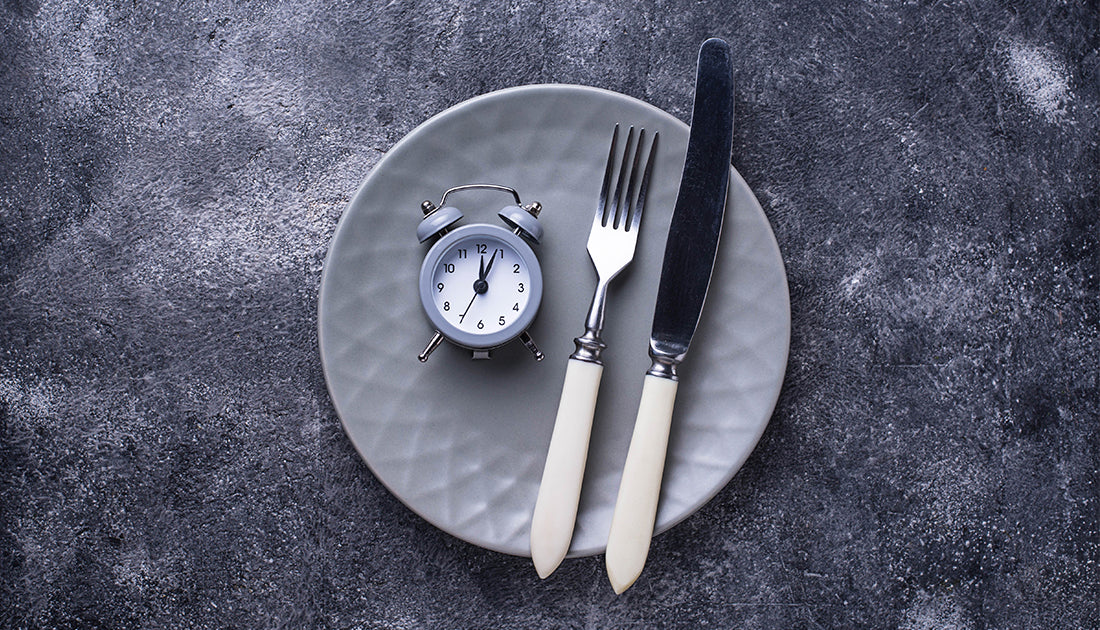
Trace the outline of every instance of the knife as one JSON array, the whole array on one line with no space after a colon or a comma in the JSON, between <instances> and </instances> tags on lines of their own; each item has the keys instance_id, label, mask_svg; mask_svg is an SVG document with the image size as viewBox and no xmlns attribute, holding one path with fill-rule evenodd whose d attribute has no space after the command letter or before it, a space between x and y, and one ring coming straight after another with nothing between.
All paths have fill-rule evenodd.
<instances>
[{"instance_id":1,"label":"knife","mask_svg":"<svg viewBox=\"0 0 1100 630\"><path fill-rule=\"evenodd\" d=\"M616 593L622 593L634 583L644 567L652 537L675 398L678 384L677 368L687 352L697 326L713 270L724 213L730 173L733 129L733 83L731 54L727 42L712 37L700 45L695 96L685 164L667 238L649 348L652 365L646 373L637 416L614 509L606 552L607 573Z\"/></svg>"}]
</instances>

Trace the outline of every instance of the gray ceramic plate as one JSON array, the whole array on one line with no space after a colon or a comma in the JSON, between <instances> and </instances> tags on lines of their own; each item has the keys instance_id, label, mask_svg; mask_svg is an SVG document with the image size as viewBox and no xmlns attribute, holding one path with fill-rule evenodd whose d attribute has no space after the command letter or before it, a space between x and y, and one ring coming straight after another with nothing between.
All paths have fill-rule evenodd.
<instances>
[{"instance_id":1,"label":"gray ceramic plate","mask_svg":"<svg viewBox=\"0 0 1100 630\"><path fill-rule=\"evenodd\" d=\"M428 120L395 145L366 178L341 218L324 267L319 306L320 351L328 388L348 436L375 475L407 506L439 528L473 544L514 555L529 555L529 525L572 340L581 333L595 278L585 247L613 125L637 125L662 134L635 261L612 287L604 336L608 350L571 556L602 553L648 359L647 346L664 245L685 154L689 127L664 111L621 94L580 86L536 85L495 92L464 102ZM733 172L719 257L703 317L682 371L656 528L663 531L698 509L719 491L739 469L761 436L776 403L786 364L790 330L789 294L781 255L766 216L742 178ZM419 267L427 249L415 238L422 200L437 200L450 187L479 181L515 187L525 201L541 201L545 237L537 249L546 279L542 306L531 332L547 356L538 364L518 342L497 350L490 361L471 361L469 353L444 343L424 365L416 357L432 334L416 290ZM465 222L493 222L508 196L472 193L452 199L466 214Z\"/></svg>"}]
</instances>

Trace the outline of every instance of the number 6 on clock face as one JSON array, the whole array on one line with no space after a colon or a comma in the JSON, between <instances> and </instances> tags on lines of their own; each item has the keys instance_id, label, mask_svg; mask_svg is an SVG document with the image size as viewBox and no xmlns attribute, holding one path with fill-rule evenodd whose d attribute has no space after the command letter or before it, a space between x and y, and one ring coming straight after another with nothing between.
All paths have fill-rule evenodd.
<instances>
[{"instance_id":1,"label":"number 6 on clock face","mask_svg":"<svg viewBox=\"0 0 1100 630\"><path fill-rule=\"evenodd\" d=\"M532 322L539 308L542 291L541 269L533 251L523 239L505 228L488 224L476 224L458 228L445 234L430 250L421 269L421 298L430 321L440 332L464 346L473 349L490 349L503 344L520 335Z\"/></svg>"}]
</instances>

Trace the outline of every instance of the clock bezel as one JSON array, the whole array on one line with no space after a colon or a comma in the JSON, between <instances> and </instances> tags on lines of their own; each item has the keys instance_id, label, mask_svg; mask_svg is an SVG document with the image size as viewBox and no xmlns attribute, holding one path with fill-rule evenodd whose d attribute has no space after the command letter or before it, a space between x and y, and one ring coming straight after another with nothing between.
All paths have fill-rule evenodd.
<instances>
[{"instance_id":1,"label":"clock bezel","mask_svg":"<svg viewBox=\"0 0 1100 630\"><path fill-rule=\"evenodd\" d=\"M543 286L541 266L531 246L522 238L506 228L491 224L472 224L457 228L443 235L428 251L422 264L419 279L419 288L423 309L432 325L452 343L471 350L487 350L501 346L516 338L532 324L541 305ZM435 304L433 291L434 287L433 280L436 268L444 254L455 244L478 236L498 239L513 248L529 271L531 278L527 305L517 318L501 329L485 334L477 334L461 329L446 319Z\"/></svg>"}]
</instances>

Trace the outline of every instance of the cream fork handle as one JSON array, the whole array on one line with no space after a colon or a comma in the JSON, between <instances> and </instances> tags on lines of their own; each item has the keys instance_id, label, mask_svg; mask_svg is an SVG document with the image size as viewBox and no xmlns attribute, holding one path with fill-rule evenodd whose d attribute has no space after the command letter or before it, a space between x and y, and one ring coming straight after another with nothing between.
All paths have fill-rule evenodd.
<instances>
[{"instance_id":1,"label":"cream fork handle","mask_svg":"<svg viewBox=\"0 0 1100 630\"><path fill-rule=\"evenodd\" d=\"M571 358L568 363L561 396L531 525L531 551L533 563L540 577L545 578L555 570L566 556L572 539L587 456L595 406L604 365Z\"/></svg>"},{"instance_id":2,"label":"cream fork handle","mask_svg":"<svg viewBox=\"0 0 1100 630\"><path fill-rule=\"evenodd\" d=\"M647 557L654 526L678 381L646 374L639 405L639 409L626 460L612 519L606 553L606 563L609 579L616 593L621 593L631 586L641 573Z\"/></svg>"}]
</instances>

